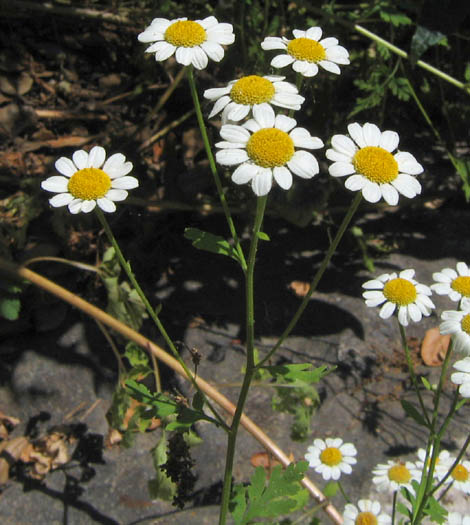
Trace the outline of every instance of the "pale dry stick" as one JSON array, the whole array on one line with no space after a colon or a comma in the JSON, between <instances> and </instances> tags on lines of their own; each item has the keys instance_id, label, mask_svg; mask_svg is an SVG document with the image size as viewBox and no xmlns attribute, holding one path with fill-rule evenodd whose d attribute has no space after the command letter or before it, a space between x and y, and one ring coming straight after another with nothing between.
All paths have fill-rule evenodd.
<instances>
[{"instance_id":1,"label":"pale dry stick","mask_svg":"<svg viewBox=\"0 0 470 525\"><path fill-rule=\"evenodd\" d=\"M179 118L175 120L157 132L148 139L141 144L138 149L139 152L147 148L159 139L164 136L168 133L173 129L177 127L195 113L195 109L192 109Z\"/></svg>"},{"instance_id":2,"label":"pale dry stick","mask_svg":"<svg viewBox=\"0 0 470 525\"><path fill-rule=\"evenodd\" d=\"M178 361L157 345L139 333L106 313L102 310L46 278L26 268L21 267L0 258L0 272L13 279L24 279L43 289L65 301L132 341L151 352L159 359L181 376L187 379L186 373ZM292 462L283 451L249 418L243 414L240 421L242 426L285 467ZM342 517L337 510L309 478L305 477L301 483L321 506L333 523L339 525L343 523ZM232 416L236 410L236 406L210 384L198 376L194 376L195 380L202 391L210 398Z\"/></svg>"},{"instance_id":3,"label":"pale dry stick","mask_svg":"<svg viewBox=\"0 0 470 525\"><path fill-rule=\"evenodd\" d=\"M37 118L40 118L56 120L93 120L108 121L109 119L108 115L104 114L100 114L91 112L81 112L66 110L38 109L33 109L34 112Z\"/></svg>"}]
</instances>

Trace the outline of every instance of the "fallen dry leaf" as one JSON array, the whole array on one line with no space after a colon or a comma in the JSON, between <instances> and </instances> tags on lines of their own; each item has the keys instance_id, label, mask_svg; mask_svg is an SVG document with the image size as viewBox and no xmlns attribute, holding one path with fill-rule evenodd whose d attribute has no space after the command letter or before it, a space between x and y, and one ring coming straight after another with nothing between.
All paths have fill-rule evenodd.
<instances>
[{"instance_id":1,"label":"fallen dry leaf","mask_svg":"<svg viewBox=\"0 0 470 525\"><path fill-rule=\"evenodd\" d=\"M265 452L259 452L252 455L250 461L253 467L262 466L266 470L270 471L274 467L282 464L278 460L274 459L269 453ZM293 462L294 458L292 452L288 457L289 460Z\"/></svg>"},{"instance_id":2,"label":"fallen dry leaf","mask_svg":"<svg viewBox=\"0 0 470 525\"><path fill-rule=\"evenodd\" d=\"M5 439L7 438L12 428L19 424L20 420L17 418L10 416L8 416L1 411L0 412L0 438Z\"/></svg>"},{"instance_id":3,"label":"fallen dry leaf","mask_svg":"<svg viewBox=\"0 0 470 525\"><path fill-rule=\"evenodd\" d=\"M308 292L310 287L310 283L301 281L293 281L289 284L289 288L299 297L304 297L306 296Z\"/></svg>"},{"instance_id":4,"label":"fallen dry leaf","mask_svg":"<svg viewBox=\"0 0 470 525\"><path fill-rule=\"evenodd\" d=\"M428 330L426 333L421 346L421 356L424 363L428 366L440 366L443 362L449 346L451 337L450 335L441 335L438 327L435 327Z\"/></svg>"},{"instance_id":5,"label":"fallen dry leaf","mask_svg":"<svg viewBox=\"0 0 470 525\"><path fill-rule=\"evenodd\" d=\"M9 469L21 456L23 452L29 444L28 438L24 437L18 437L13 439L4 441L0 444L0 486L6 484L9 478Z\"/></svg>"},{"instance_id":6,"label":"fallen dry leaf","mask_svg":"<svg viewBox=\"0 0 470 525\"><path fill-rule=\"evenodd\" d=\"M68 447L68 439L66 435L61 432L52 432L52 433L36 441L23 449L19 459L26 463L32 463L32 467L28 475L35 479L43 479L48 472L57 468L69 462L70 458Z\"/></svg>"}]
</instances>

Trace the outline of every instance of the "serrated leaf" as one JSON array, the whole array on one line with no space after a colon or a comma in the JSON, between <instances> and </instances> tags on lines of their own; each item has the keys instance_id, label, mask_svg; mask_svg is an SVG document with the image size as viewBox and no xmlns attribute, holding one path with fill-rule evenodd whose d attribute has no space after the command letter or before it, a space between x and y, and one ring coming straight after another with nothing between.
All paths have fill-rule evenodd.
<instances>
[{"instance_id":1,"label":"serrated leaf","mask_svg":"<svg viewBox=\"0 0 470 525\"><path fill-rule=\"evenodd\" d=\"M432 386L427 379L423 376L421 376L421 380L424 386L427 390L432 391Z\"/></svg>"},{"instance_id":2,"label":"serrated leaf","mask_svg":"<svg viewBox=\"0 0 470 525\"><path fill-rule=\"evenodd\" d=\"M149 416L164 419L171 415L179 412L180 408L178 404L163 393L153 393L144 385L133 380L127 380L125 384L131 396L138 401L153 408L153 410L149 412Z\"/></svg>"},{"instance_id":3,"label":"serrated leaf","mask_svg":"<svg viewBox=\"0 0 470 525\"><path fill-rule=\"evenodd\" d=\"M198 411L202 411L204 403L204 397L200 391L197 391L193 398L192 405L194 409Z\"/></svg>"},{"instance_id":4,"label":"serrated leaf","mask_svg":"<svg viewBox=\"0 0 470 525\"><path fill-rule=\"evenodd\" d=\"M126 344L124 355L127 359L132 367L140 365L149 365L149 358L147 353L139 346L135 342L130 342Z\"/></svg>"},{"instance_id":5,"label":"serrated leaf","mask_svg":"<svg viewBox=\"0 0 470 525\"><path fill-rule=\"evenodd\" d=\"M186 228L184 232L184 237L192 242L192 244L195 248L231 257L238 262L240 262L237 252L229 243L225 238L196 228Z\"/></svg>"},{"instance_id":6,"label":"serrated leaf","mask_svg":"<svg viewBox=\"0 0 470 525\"><path fill-rule=\"evenodd\" d=\"M407 415L420 425L423 426L428 427L428 423L427 425L425 418L422 415L412 404L405 400L402 400L401 403L402 406Z\"/></svg>"},{"instance_id":7,"label":"serrated leaf","mask_svg":"<svg viewBox=\"0 0 470 525\"><path fill-rule=\"evenodd\" d=\"M397 502L396 507L398 512L404 516L408 518L412 518L412 514L410 510L407 508L405 504L401 502Z\"/></svg>"},{"instance_id":8,"label":"serrated leaf","mask_svg":"<svg viewBox=\"0 0 470 525\"><path fill-rule=\"evenodd\" d=\"M396 27L403 25L409 25L413 22L409 17L404 14L394 10L386 10L380 9L380 16L385 22L392 23Z\"/></svg>"},{"instance_id":9,"label":"serrated leaf","mask_svg":"<svg viewBox=\"0 0 470 525\"><path fill-rule=\"evenodd\" d=\"M324 495L328 498L331 498L335 496L339 489L339 485L338 482L334 481L330 481L323 487L323 491Z\"/></svg>"},{"instance_id":10,"label":"serrated leaf","mask_svg":"<svg viewBox=\"0 0 470 525\"><path fill-rule=\"evenodd\" d=\"M297 364L290 364L271 366L262 367L262 369L268 371L270 374L277 382L281 380L290 383L297 383L310 384L317 383L324 377L330 373L334 368L327 369L329 367L323 365L314 369L312 363L303 363Z\"/></svg>"},{"instance_id":11,"label":"serrated leaf","mask_svg":"<svg viewBox=\"0 0 470 525\"><path fill-rule=\"evenodd\" d=\"M4 297L0 297L0 316L10 321L14 321L19 318L19 314L21 307L21 303L19 298L9 297L2 296Z\"/></svg>"},{"instance_id":12,"label":"serrated leaf","mask_svg":"<svg viewBox=\"0 0 470 525\"><path fill-rule=\"evenodd\" d=\"M156 474L156 477L148 482L148 487L150 495L152 499L161 499L165 501L172 501L176 493L176 484L167 476L166 472L161 469L160 466L166 464L168 457L167 452L168 442L164 431L157 445L152 451L152 459Z\"/></svg>"},{"instance_id":13,"label":"serrated leaf","mask_svg":"<svg viewBox=\"0 0 470 525\"><path fill-rule=\"evenodd\" d=\"M470 199L470 159L462 158L457 158L453 157L453 163L458 173L461 178L463 184L463 188L467 203Z\"/></svg>"},{"instance_id":14,"label":"serrated leaf","mask_svg":"<svg viewBox=\"0 0 470 525\"><path fill-rule=\"evenodd\" d=\"M414 62L424 53L431 47L439 43L446 38L444 34L438 31L434 31L422 26L417 25L416 29L411 41L410 56L411 61Z\"/></svg>"}]
</instances>

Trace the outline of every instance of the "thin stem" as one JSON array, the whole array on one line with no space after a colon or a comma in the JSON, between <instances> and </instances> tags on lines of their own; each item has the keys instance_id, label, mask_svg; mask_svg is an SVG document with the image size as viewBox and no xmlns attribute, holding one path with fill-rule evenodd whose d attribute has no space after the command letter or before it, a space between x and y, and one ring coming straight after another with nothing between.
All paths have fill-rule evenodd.
<instances>
[{"instance_id":1,"label":"thin stem","mask_svg":"<svg viewBox=\"0 0 470 525\"><path fill-rule=\"evenodd\" d=\"M257 206L249 253L247 270L245 276L246 302L246 369L235 412L228 436L227 450L225 464L224 481L221 505L219 519L219 525L225 525L227 517L232 485L232 473L238 429L251 382L254 376L255 369L254 354L254 271L256 259L256 255L259 238L258 233L260 232L267 200L267 196L257 197Z\"/></svg>"},{"instance_id":2,"label":"thin stem","mask_svg":"<svg viewBox=\"0 0 470 525\"><path fill-rule=\"evenodd\" d=\"M418 398L423 416L425 419L429 428L431 424L425 405L423 401L415 373L408 344L407 345L405 329L400 323L397 318L397 324L398 322L402 342L402 346L405 351L408 367L413 385Z\"/></svg>"},{"instance_id":3,"label":"thin stem","mask_svg":"<svg viewBox=\"0 0 470 525\"><path fill-rule=\"evenodd\" d=\"M224 429L226 426L223 420L216 410L208 400L197 384L193 376L185 363L182 359L173 342L166 331L157 314L150 304L148 300L136 279L129 264L124 257L122 252L101 209L97 206L95 210L99 220L110 242L114 249L122 268L125 272L134 288L145 306L148 313L160 332L171 351L185 371L188 378L196 389L200 391L207 405Z\"/></svg>"},{"instance_id":4,"label":"thin stem","mask_svg":"<svg viewBox=\"0 0 470 525\"><path fill-rule=\"evenodd\" d=\"M335 251L362 199L362 193L358 192L340 226L338 231L329 248L324 258L311 283L308 291L292 319L274 346L262 360L256 365L256 369L262 367L272 356L278 349L294 328L307 306L309 301L324 273Z\"/></svg>"},{"instance_id":5,"label":"thin stem","mask_svg":"<svg viewBox=\"0 0 470 525\"><path fill-rule=\"evenodd\" d=\"M392 525L396 524L395 523L396 510L397 496L397 490L395 490L393 494L392 509Z\"/></svg>"},{"instance_id":6,"label":"thin stem","mask_svg":"<svg viewBox=\"0 0 470 525\"><path fill-rule=\"evenodd\" d=\"M349 497L347 495L340 481L338 481L338 486L341 493L346 503L350 503L351 501Z\"/></svg>"},{"instance_id":7,"label":"thin stem","mask_svg":"<svg viewBox=\"0 0 470 525\"><path fill-rule=\"evenodd\" d=\"M247 267L245 259L230 211L223 189L212 150L204 120L194 79L193 68L187 65L186 70L198 122L212 174L214 179L221 204L232 236L242 269L245 273Z\"/></svg>"},{"instance_id":8,"label":"thin stem","mask_svg":"<svg viewBox=\"0 0 470 525\"><path fill-rule=\"evenodd\" d=\"M121 386L121 381L124 374L126 370L121 357L117 348L106 327L97 319L94 319L98 327L107 341L111 348L118 364L118 385Z\"/></svg>"}]
</instances>

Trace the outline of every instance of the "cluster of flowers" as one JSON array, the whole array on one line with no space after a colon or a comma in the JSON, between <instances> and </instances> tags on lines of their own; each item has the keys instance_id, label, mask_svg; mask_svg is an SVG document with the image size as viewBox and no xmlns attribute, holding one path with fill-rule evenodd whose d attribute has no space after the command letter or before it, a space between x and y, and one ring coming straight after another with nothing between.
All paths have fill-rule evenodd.
<instances>
[{"instance_id":1,"label":"cluster of flowers","mask_svg":"<svg viewBox=\"0 0 470 525\"><path fill-rule=\"evenodd\" d=\"M466 357L454 363L454 367L457 371L450 376L453 383L460 386L459 391L463 397L470 398L470 270L466 262L458 262L455 269L447 268L433 274L434 283L429 287L419 283L414 278L415 270L407 269L399 273L384 274L363 284L366 290L363 295L367 306L372 307L381 306L379 316L384 319L388 318L397 312L399 324L406 327L410 321L419 322L423 316L428 316L435 307L430 298L433 291L439 295L446 295L453 301L459 303L459 310L444 311L441 315L442 322L440 326L441 334L451 334L453 342L453 348L458 353L466 355Z\"/></svg>"},{"instance_id":2,"label":"cluster of flowers","mask_svg":"<svg viewBox=\"0 0 470 525\"><path fill-rule=\"evenodd\" d=\"M332 480L338 480L342 474L351 474L353 465L357 462L356 458L357 452L355 446L350 443L344 443L341 438L326 438L326 440L315 439L313 445L309 447L305 459L309 462L309 466L322 476L325 481ZM423 448L417 451L417 462L389 460L386 464L379 464L372 470L373 482L379 492L394 492L399 490L403 487L412 492L412 479L420 482L426 459L426 452ZM456 460L447 450L441 450L435 463L434 478L439 482L446 484L452 483L452 487L470 495L470 461L464 459L455 464ZM343 516L345 525L353 525L359 523L370 523L387 524L392 522L388 514L381 512L381 507L379 501L360 500L357 505L347 504ZM457 513L449 513L448 522L452 524L468 523L469 517L462 517Z\"/></svg>"}]
</instances>

